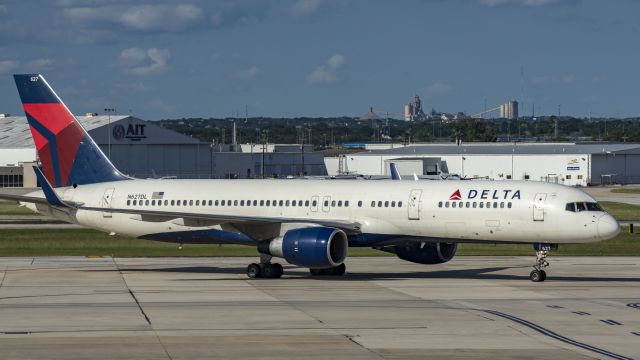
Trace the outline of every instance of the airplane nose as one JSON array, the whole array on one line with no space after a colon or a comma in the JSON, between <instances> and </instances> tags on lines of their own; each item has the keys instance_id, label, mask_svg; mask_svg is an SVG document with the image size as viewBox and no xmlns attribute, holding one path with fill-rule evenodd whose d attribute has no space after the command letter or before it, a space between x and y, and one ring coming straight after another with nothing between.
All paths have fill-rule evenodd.
<instances>
[{"instance_id":1,"label":"airplane nose","mask_svg":"<svg viewBox=\"0 0 640 360\"><path fill-rule=\"evenodd\" d=\"M605 214L599 218L597 224L598 234L601 239L604 240L610 239L618 235L620 231L620 226L616 219L609 214Z\"/></svg>"}]
</instances>

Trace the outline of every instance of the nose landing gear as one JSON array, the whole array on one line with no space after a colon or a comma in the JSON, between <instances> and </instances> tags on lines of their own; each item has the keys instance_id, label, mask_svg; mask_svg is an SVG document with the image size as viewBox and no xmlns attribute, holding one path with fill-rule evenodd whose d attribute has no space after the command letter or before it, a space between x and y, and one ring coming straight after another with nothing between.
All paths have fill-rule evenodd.
<instances>
[{"instance_id":1,"label":"nose landing gear","mask_svg":"<svg viewBox=\"0 0 640 360\"><path fill-rule=\"evenodd\" d=\"M530 273L529 277L531 281L536 282L542 282L546 280L547 276L546 272L544 269L549 266L549 262L546 259L550 250L557 249L557 244L534 244L534 249L536 252L536 264L533 266L534 270Z\"/></svg>"}]
</instances>

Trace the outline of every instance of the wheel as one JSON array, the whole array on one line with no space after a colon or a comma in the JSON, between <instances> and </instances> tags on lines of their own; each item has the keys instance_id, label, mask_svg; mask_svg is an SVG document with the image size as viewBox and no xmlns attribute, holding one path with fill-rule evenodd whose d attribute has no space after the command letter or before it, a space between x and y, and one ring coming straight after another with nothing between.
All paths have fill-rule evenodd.
<instances>
[{"instance_id":1,"label":"wheel","mask_svg":"<svg viewBox=\"0 0 640 360\"><path fill-rule=\"evenodd\" d=\"M541 272L542 277L540 281L545 281L547 277L547 275L545 271L543 270L539 271Z\"/></svg>"},{"instance_id":2,"label":"wheel","mask_svg":"<svg viewBox=\"0 0 640 360\"><path fill-rule=\"evenodd\" d=\"M283 273L283 269L281 265L276 263L274 264L265 264L262 269L262 276L265 278L279 278L281 277Z\"/></svg>"},{"instance_id":3,"label":"wheel","mask_svg":"<svg viewBox=\"0 0 640 360\"><path fill-rule=\"evenodd\" d=\"M533 270L530 274L529 277L531 281L535 282L539 282L543 281L542 279L542 275L541 271L537 270Z\"/></svg>"},{"instance_id":4,"label":"wheel","mask_svg":"<svg viewBox=\"0 0 640 360\"><path fill-rule=\"evenodd\" d=\"M341 276L345 274L346 270L346 265L343 263L335 267L328 269L326 269L328 275L339 276Z\"/></svg>"},{"instance_id":5,"label":"wheel","mask_svg":"<svg viewBox=\"0 0 640 360\"><path fill-rule=\"evenodd\" d=\"M325 275L325 269L310 268L309 270L311 275L317 276L320 275Z\"/></svg>"},{"instance_id":6,"label":"wheel","mask_svg":"<svg viewBox=\"0 0 640 360\"><path fill-rule=\"evenodd\" d=\"M250 278L260 278L262 274L262 271L259 265L255 263L251 263L253 264L248 265L247 270L247 276Z\"/></svg>"}]
</instances>

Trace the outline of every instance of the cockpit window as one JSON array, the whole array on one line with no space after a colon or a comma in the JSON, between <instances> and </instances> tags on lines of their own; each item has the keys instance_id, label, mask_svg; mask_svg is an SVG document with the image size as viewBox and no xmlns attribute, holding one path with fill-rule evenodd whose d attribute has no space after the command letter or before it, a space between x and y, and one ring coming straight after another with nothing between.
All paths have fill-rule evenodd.
<instances>
[{"instance_id":1,"label":"cockpit window","mask_svg":"<svg viewBox=\"0 0 640 360\"><path fill-rule=\"evenodd\" d=\"M592 202L587 202L586 204L588 212L589 211L603 211L601 207L596 203Z\"/></svg>"},{"instance_id":2,"label":"cockpit window","mask_svg":"<svg viewBox=\"0 0 640 360\"><path fill-rule=\"evenodd\" d=\"M597 203L593 202L577 202L575 203L567 203L566 206L565 210L568 211L574 212L591 211L603 211L602 209Z\"/></svg>"}]
</instances>

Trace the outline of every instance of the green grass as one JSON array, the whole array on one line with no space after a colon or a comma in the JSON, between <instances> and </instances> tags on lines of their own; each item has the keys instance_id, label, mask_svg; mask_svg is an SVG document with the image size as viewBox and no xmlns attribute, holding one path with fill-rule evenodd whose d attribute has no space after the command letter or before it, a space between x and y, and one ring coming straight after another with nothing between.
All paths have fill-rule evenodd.
<instances>
[{"instance_id":1,"label":"green grass","mask_svg":"<svg viewBox=\"0 0 640 360\"><path fill-rule=\"evenodd\" d=\"M34 212L23 206L21 206L15 202L4 201L0 201L0 216L5 215L17 215L36 216L40 216L40 214Z\"/></svg>"},{"instance_id":2,"label":"green grass","mask_svg":"<svg viewBox=\"0 0 640 360\"><path fill-rule=\"evenodd\" d=\"M184 245L181 251L176 244L163 243L118 236L111 236L94 230L84 229L49 229L44 231L40 230L0 230L0 256L104 256L127 257L200 256L228 256L232 257L243 256L258 256L255 247L236 245ZM571 256L640 256L640 235L624 233L609 241L590 244L561 245L558 251L554 251L553 255ZM524 255L528 256L533 254L532 245L490 244L459 244L458 255L503 255L507 256ZM388 253L368 248L349 248L349 256L394 256Z\"/></svg>"},{"instance_id":3,"label":"green grass","mask_svg":"<svg viewBox=\"0 0 640 360\"><path fill-rule=\"evenodd\" d=\"M610 190L613 193L619 193L636 194L640 194L640 188L615 188Z\"/></svg>"},{"instance_id":4,"label":"green grass","mask_svg":"<svg viewBox=\"0 0 640 360\"><path fill-rule=\"evenodd\" d=\"M615 217L618 221L627 220L636 221L640 221L640 206L636 205L622 203L602 201L603 202L599 202L603 209L608 212Z\"/></svg>"}]
</instances>

